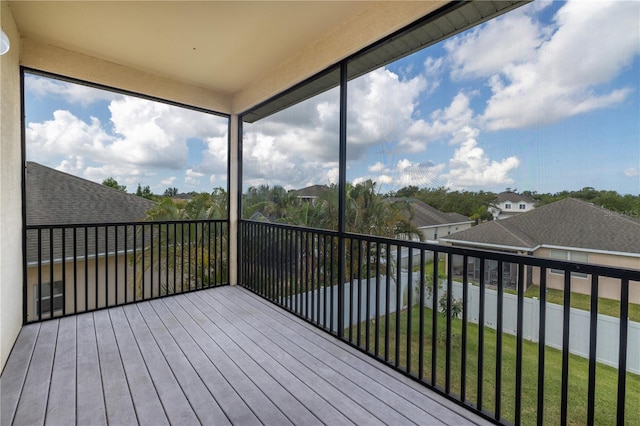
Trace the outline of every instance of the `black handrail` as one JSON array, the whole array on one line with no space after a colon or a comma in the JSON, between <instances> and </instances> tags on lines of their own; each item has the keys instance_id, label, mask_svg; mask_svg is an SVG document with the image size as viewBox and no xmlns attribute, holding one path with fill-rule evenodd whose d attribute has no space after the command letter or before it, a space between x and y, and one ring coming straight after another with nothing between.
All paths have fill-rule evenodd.
<instances>
[{"instance_id":1,"label":"black handrail","mask_svg":"<svg viewBox=\"0 0 640 426\"><path fill-rule=\"evenodd\" d=\"M228 222L224 220L168 220L135 222L66 224L62 225L26 225L25 293L28 300L23 318L24 323L71 315L225 284L229 283L228 244Z\"/></svg>"},{"instance_id":2,"label":"black handrail","mask_svg":"<svg viewBox=\"0 0 640 426\"><path fill-rule=\"evenodd\" d=\"M616 382L617 395L613 417L621 425L630 417L625 411L628 396L627 360L629 297L630 285L640 286L640 270L541 258L528 255L481 250L270 223L242 220L240 226L239 283L245 287L452 400L496 423L598 423L594 411L596 388L598 293L604 280L620 289L620 317L617 344L618 348ZM571 301L573 276L577 272L591 284L591 311L587 326L589 346L584 371L576 371L576 359L570 346L573 334ZM564 299L559 322L550 323L546 293L548 286L547 274L564 274ZM571 384L577 375L587 376L588 391L584 398L584 417L575 418L574 396ZM529 306L528 315L538 315L535 325L525 314L525 289L532 284L540 286L540 300ZM557 351L560 369L557 387L548 376L549 351ZM550 348L549 331L561 327L560 350ZM536 373L524 380L524 369L531 369L531 353L537 354ZM559 388L557 400L550 401L547 393L552 385ZM470 280L472 260L480 272ZM525 325L538 336L534 339L525 335ZM461 287L462 301L457 300L454 291ZM339 277L338 262L343 262L343 278ZM462 259L462 267L456 270L453 263ZM478 295L471 306L471 290ZM442 259L447 266L438 266Z\"/></svg>"}]
</instances>

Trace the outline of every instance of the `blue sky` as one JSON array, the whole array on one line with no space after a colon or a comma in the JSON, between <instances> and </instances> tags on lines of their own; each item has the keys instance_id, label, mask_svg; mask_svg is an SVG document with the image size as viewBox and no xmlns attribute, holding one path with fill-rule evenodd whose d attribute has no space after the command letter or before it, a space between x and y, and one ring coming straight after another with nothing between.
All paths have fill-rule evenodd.
<instances>
[{"instance_id":1,"label":"blue sky","mask_svg":"<svg viewBox=\"0 0 640 426\"><path fill-rule=\"evenodd\" d=\"M135 192L138 185L150 186L152 192L162 194L168 187L177 187L181 192L198 191L211 192L214 187L227 187L227 119L219 116L148 100L119 94L33 75L28 75L25 82L27 159L97 182L112 176L130 192Z\"/></svg>"},{"instance_id":2,"label":"blue sky","mask_svg":"<svg viewBox=\"0 0 640 426\"><path fill-rule=\"evenodd\" d=\"M457 189L500 191L507 187L544 192L579 189L586 186L640 195L640 1L535 2L348 83L348 181L374 179L383 192L409 184ZM98 182L111 175L133 192L139 182L158 194L171 185L182 191L209 191L216 186L226 186L226 124L218 117L31 76L26 82L27 128L27 158ZM263 184L282 185L289 189L337 182L338 91L332 90L255 124L245 126L243 187Z\"/></svg>"}]
</instances>

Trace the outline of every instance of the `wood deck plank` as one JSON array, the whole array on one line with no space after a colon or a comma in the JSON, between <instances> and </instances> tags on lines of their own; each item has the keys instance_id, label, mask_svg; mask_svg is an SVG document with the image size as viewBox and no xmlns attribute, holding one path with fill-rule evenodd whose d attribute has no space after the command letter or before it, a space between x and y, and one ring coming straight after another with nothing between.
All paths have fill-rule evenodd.
<instances>
[{"instance_id":1,"label":"wood deck plank","mask_svg":"<svg viewBox=\"0 0 640 426\"><path fill-rule=\"evenodd\" d=\"M52 424L75 424L76 408L76 330L76 316L59 319L59 324L57 342L53 367L46 417L46 421Z\"/></svg>"},{"instance_id":2,"label":"wood deck plank","mask_svg":"<svg viewBox=\"0 0 640 426\"><path fill-rule=\"evenodd\" d=\"M122 307L109 309L111 321L123 364L138 421L140 424L152 426L157 425L167 425L169 422L145 363Z\"/></svg>"},{"instance_id":3,"label":"wood deck plank","mask_svg":"<svg viewBox=\"0 0 640 426\"><path fill-rule=\"evenodd\" d=\"M26 425L41 424L45 422L46 407L48 399L49 389L59 321L57 320L42 322L38 336L22 391L22 395L18 404L14 421L14 425Z\"/></svg>"},{"instance_id":4,"label":"wood deck plank","mask_svg":"<svg viewBox=\"0 0 640 426\"><path fill-rule=\"evenodd\" d=\"M2 407L0 425L41 424L228 424L247 425L326 424L393 424L485 424L483 420L343 342L240 287L224 287L144 302L25 326L22 330L0 380Z\"/></svg>"},{"instance_id":5,"label":"wood deck plank","mask_svg":"<svg viewBox=\"0 0 640 426\"><path fill-rule=\"evenodd\" d=\"M138 305L139 309L165 358L171 370L198 418L204 424L212 424L221 425L230 424L229 420L190 362L191 353L185 353L176 343L152 305L147 303Z\"/></svg>"},{"instance_id":6,"label":"wood deck plank","mask_svg":"<svg viewBox=\"0 0 640 426\"><path fill-rule=\"evenodd\" d=\"M231 321L226 317L216 310L216 306L203 294L195 295L190 299L197 306L214 322L250 357L259 365L284 388L319 419L324 424L342 424L351 423L348 417L339 411L325 400L319 394L311 385L315 386L315 382L307 383L291 371L290 365L282 363L281 353L271 353L258 341L252 339L241 329L236 321Z\"/></svg>"},{"instance_id":7,"label":"wood deck plank","mask_svg":"<svg viewBox=\"0 0 640 426\"><path fill-rule=\"evenodd\" d=\"M37 323L22 327L20 332L5 366L0 379L0 425L4 426L12 424L21 394L32 357L41 324Z\"/></svg>"},{"instance_id":8,"label":"wood deck plank","mask_svg":"<svg viewBox=\"0 0 640 426\"><path fill-rule=\"evenodd\" d=\"M246 404L262 423L272 425L292 424L289 420L281 411L248 376L221 348L218 342L213 339L205 332L209 320L192 316L193 312L185 310L181 303L181 299L189 296L177 296L172 298L164 299L164 301L181 323L185 324L185 327L211 359L218 366L219 370L226 380L243 399Z\"/></svg>"},{"instance_id":9,"label":"wood deck plank","mask_svg":"<svg viewBox=\"0 0 640 426\"><path fill-rule=\"evenodd\" d=\"M292 355L301 360L312 369L319 371L323 371L334 384L356 398L359 404L373 415L386 424L403 424L416 423L393 405L394 399L393 395L381 389L378 383L371 381L360 375L352 374L348 365L335 356L344 350L343 345L328 345L322 342L318 345L297 336L297 332L290 329L296 323L281 322L273 320L260 310L265 308L259 304L263 301L258 300L254 310L249 309L255 301L252 295L242 295L236 301L241 310L255 315L254 326L259 330L269 333L278 333L284 341L289 342L287 346ZM435 424L441 423L427 414L423 420ZM235 295L228 296L233 299Z\"/></svg>"},{"instance_id":10,"label":"wood deck plank","mask_svg":"<svg viewBox=\"0 0 640 426\"><path fill-rule=\"evenodd\" d=\"M200 295L216 308L221 316L229 319L257 344L282 366L298 377L303 383L311 384L313 391L323 398L353 423L370 425L383 424L379 419L360 405L357 398L349 391L353 389L343 389L336 380L330 368L315 368L306 362L311 355L307 353L295 353L295 349L291 348L286 339L273 338L273 333L263 333L255 327L255 317L248 315L238 315L238 306L230 300L222 301L204 294ZM359 396L365 396L366 392L362 390Z\"/></svg>"},{"instance_id":11,"label":"wood deck plank","mask_svg":"<svg viewBox=\"0 0 640 426\"><path fill-rule=\"evenodd\" d=\"M139 304L125 306L124 310L141 353L170 423L182 425L200 424L191 405L185 396L183 391L168 365L159 347L139 310Z\"/></svg>"},{"instance_id":12,"label":"wood deck plank","mask_svg":"<svg viewBox=\"0 0 640 426\"><path fill-rule=\"evenodd\" d=\"M136 423L137 419L119 348L117 344L110 316L107 310L94 312L94 319L103 385L107 419L109 424L123 425Z\"/></svg>"},{"instance_id":13,"label":"wood deck plank","mask_svg":"<svg viewBox=\"0 0 640 426\"><path fill-rule=\"evenodd\" d=\"M220 343L226 353L251 379L283 412L293 424L321 425L320 420L306 407L299 401L281 384L271 376L232 339L215 323L195 305L193 296L188 298L179 298L186 308L193 312L197 320L209 322L206 329L211 338ZM256 347L252 349L254 353L262 351Z\"/></svg>"},{"instance_id":14,"label":"wood deck plank","mask_svg":"<svg viewBox=\"0 0 640 426\"><path fill-rule=\"evenodd\" d=\"M185 323L178 320L174 313L167 308L164 300L153 300L151 304L166 327L182 350L188 355L189 360L219 405L233 424L242 425L257 425L262 424L234 388L229 383L221 373L218 366L209 358L198 341L194 340L188 332L192 327L187 328Z\"/></svg>"},{"instance_id":15,"label":"wood deck plank","mask_svg":"<svg viewBox=\"0 0 640 426\"><path fill-rule=\"evenodd\" d=\"M77 387L77 423L82 424L103 425L107 425L106 413L102 383L102 378L98 353L94 322L92 313L77 315L77 361L76 365Z\"/></svg>"},{"instance_id":16,"label":"wood deck plank","mask_svg":"<svg viewBox=\"0 0 640 426\"><path fill-rule=\"evenodd\" d=\"M413 421L420 422L420 418L431 418L435 422L442 422L455 424L463 421L470 422L465 413L451 410L446 403L443 398L434 399L424 391L420 392L415 389L419 386L409 379L397 374L391 374L392 370L356 350L345 345L342 351L332 352L342 363L337 363L336 368L342 366L341 371L349 377L356 381L360 381L357 377L358 372L366 377L365 382L371 380L381 385L384 391L381 395L376 393L381 387L370 385L378 396L392 405ZM295 327L281 327L277 329L288 330L299 343L305 341L295 337L302 336L309 339L316 345L323 346L325 341L333 339L330 335L323 333L318 333L314 327L301 320L294 318ZM256 326L272 320L281 320L280 324L289 323L290 318L282 315L285 313L275 306L270 306L271 312L266 312L260 304L264 303L257 296L246 293L233 292L232 297L242 297L241 302L249 302L249 297L261 307L258 311L263 317ZM424 398L428 403L428 409L411 402Z\"/></svg>"}]
</instances>

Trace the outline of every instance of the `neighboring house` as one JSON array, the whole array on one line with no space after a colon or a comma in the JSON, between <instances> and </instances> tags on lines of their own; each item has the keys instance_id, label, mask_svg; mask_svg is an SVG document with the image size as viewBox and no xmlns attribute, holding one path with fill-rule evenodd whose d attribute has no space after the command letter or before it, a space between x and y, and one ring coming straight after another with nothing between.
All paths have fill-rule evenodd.
<instances>
[{"instance_id":1,"label":"neighboring house","mask_svg":"<svg viewBox=\"0 0 640 426\"><path fill-rule=\"evenodd\" d=\"M507 190L497 195L495 202L488 207L488 211L493 214L493 219L505 219L520 214L528 212L534 209L536 204L536 201L526 196L517 193L507 188Z\"/></svg>"},{"instance_id":2,"label":"neighboring house","mask_svg":"<svg viewBox=\"0 0 640 426\"><path fill-rule=\"evenodd\" d=\"M626 268L640 269L640 219L617 213L578 199L567 198L503 220L487 222L440 240L455 246L494 250L540 257ZM601 278L599 284L599 296L613 299L620 299L620 280ZM572 273L571 291L590 295L591 279L587 274ZM564 273L550 268L547 272L547 287L557 289L564 289ZM515 288L517 273L516 265L503 264L504 279L507 286ZM526 267L526 285L540 285L540 268ZM485 280L495 284L497 275L497 264L485 265ZM640 303L640 283L632 282L630 286L630 300L634 303ZM479 279L479 261L470 258L469 266L469 277L475 280ZM462 264L454 265L454 271L461 273Z\"/></svg>"},{"instance_id":3,"label":"neighboring house","mask_svg":"<svg viewBox=\"0 0 640 426\"><path fill-rule=\"evenodd\" d=\"M181 201L188 202L192 201L194 194L192 193L179 193L181 194L177 194L174 196L172 198L173 201Z\"/></svg>"},{"instance_id":4,"label":"neighboring house","mask_svg":"<svg viewBox=\"0 0 640 426\"><path fill-rule=\"evenodd\" d=\"M127 263L125 247L133 247L134 231L130 229L125 239L124 227L104 226L89 228L71 226L81 224L88 224L134 222L144 220L147 210L156 204L152 201L99 184L32 162L26 162L26 222L27 226L40 225L66 225L63 239L60 227L50 232L49 228L39 231L33 228L27 232L26 248L27 260L27 306L29 319L38 316L41 288L43 314L49 311L52 303L55 311L61 310L63 302L63 286L65 282L69 290L75 285L78 290L78 299L65 302L70 309L75 302L83 305L97 300L99 305L104 304L105 297L114 298L114 293L105 296L103 280L120 277L120 282L124 283L125 271L132 266ZM50 267L52 257L54 266L52 271ZM51 285L53 281L53 293L51 298ZM43 269L38 273L39 263ZM124 289L118 297L123 298ZM96 295L96 280L99 291Z\"/></svg>"},{"instance_id":5,"label":"neighboring house","mask_svg":"<svg viewBox=\"0 0 640 426\"><path fill-rule=\"evenodd\" d=\"M411 223L420 230L425 241L436 242L441 238L457 232L471 228L474 221L463 215L455 212L447 213L441 211L421 201L414 198L393 198L390 200L401 201L406 201L410 206L412 210L412 214Z\"/></svg>"},{"instance_id":6,"label":"neighboring house","mask_svg":"<svg viewBox=\"0 0 640 426\"><path fill-rule=\"evenodd\" d=\"M457 213L445 213L421 201L414 198L387 198L387 202L399 201L408 203L411 209L411 223L421 232L423 241L431 243L437 243L440 238L456 232L471 228L473 221L461 214ZM401 264L403 268L408 267L409 249L403 248L401 252ZM417 250L413 252L412 261L414 265L418 265L420 261L420 254ZM429 261L433 261L433 253L428 252L425 260Z\"/></svg>"},{"instance_id":7,"label":"neighboring house","mask_svg":"<svg viewBox=\"0 0 640 426\"><path fill-rule=\"evenodd\" d=\"M262 212L258 211L251 215L248 220L261 222L270 223L275 223L275 220L265 215Z\"/></svg>"},{"instance_id":8,"label":"neighboring house","mask_svg":"<svg viewBox=\"0 0 640 426\"><path fill-rule=\"evenodd\" d=\"M330 190L329 186L323 185L314 185L297 190L292 191L292 194L297 198L301 200L306 201L313 203L326 191Z\"/></svg>"}]
</instances>

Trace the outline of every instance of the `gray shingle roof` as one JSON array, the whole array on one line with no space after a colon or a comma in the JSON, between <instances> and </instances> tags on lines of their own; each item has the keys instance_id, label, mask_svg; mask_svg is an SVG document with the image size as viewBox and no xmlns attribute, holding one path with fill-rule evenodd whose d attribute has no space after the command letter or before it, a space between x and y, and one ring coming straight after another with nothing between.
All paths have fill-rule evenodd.
<instances>
[{"instance_id":1,"label":"gray shingle roof","mask_svg":"<svg viewBox=\"0 0 640 426\"><path fill-rule=\"evenodd\" d=\"M541 245L578 248L613 252L640 253L640 219L620 214L574 198L567 198L506 219L488 222L450 235L445 241L475 243L527 248L531 250Z\"/></svg>"},{"instance_id":2,"label":"gray shingle roof","mask_svg":"<svg viewBox=\"0 0 640 426\"><path fill-rule=\"evenodd\" d=\"M526 196L510 191L506 191L501 193L496 196L498 203L502 203L508 201L515 202L513 203L523 201L529 203L536 203L536 201Z\"/></svg>"},{"instance_id":3,"label":"gray shingle roof","mask_svg":"<svg viewBox=\"0 0 640 426\"><path fill-rule=\"evenodd\" d=\"M331 188L325 185L313 185L308 187L303 188L293 191L293 195L297 197L306 198L314 198L318 197Z\"/></svg>"},{"instance_id":4,"label":"gray shingle roof","mask_svg":"<svg viewBox=\"0 0 640 426\"><path fill-rule=\"evenodd\" d=\"M133 195L93 182L32 162L27 162L26 173L26 202L27 216L26 220L28 225L120 222L129 222L143 220L147 210L156 204L152 201Z\"/></svg>"},{"instance_id":5,"label":"gray shingle roof","mask_svg":"<svg viewBox=\"0 0 640 426\"><path fill-rule=\"evenodd\" d=\"M403 201L409 203L413 212L412 224L419 228L423 227L438 226L456 223L472 222L469 218L461 214L453 212L451 213L445 213L415 198L389 198L388 201Z\"/></svg>"},{"instance_id":6,"label":"gray shingle roof","mask_svg":"<svg viewBox=\"0 0 640 426\"><path fill-rule=\"evenodd\" d=\"M26 216L27 225L60 225L134 222L144 220L147 210L157 204L149 200L122 192L33 162L27 162L26 177ZM86 241L84 235L84 229L78 229L75 244L75 254L79 257L100 255L124 250L125 233L124 226L117 228L111 227L107 230L103 227L88 229ZM27 261L30 263L38 261L38 230L27 230ZM50 259L50 230L43 230L40 238L42 263ZM62 230L56 229L53 233L53 259L62 259ZM65 258L74 257L74 247L73 230L69 229L65 231ZM127 234L128 249L133 247L133 229L129 227ZM118 241L116 248L116 233Z\"/></svg>"}]
</instances>

